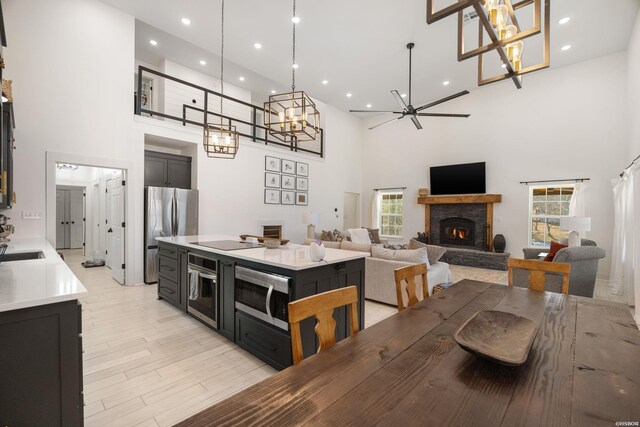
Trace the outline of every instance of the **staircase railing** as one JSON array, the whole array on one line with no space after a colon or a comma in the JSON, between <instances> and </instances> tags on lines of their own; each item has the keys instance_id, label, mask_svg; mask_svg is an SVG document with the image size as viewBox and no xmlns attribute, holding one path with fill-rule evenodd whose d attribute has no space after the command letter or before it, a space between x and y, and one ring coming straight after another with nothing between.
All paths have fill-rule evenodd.
<instances>
[{"instance_id":1,"label":"staircase railing","mask_svg":"<svg viewBox=\"0 0 640 427\"><path fill-rule=\"evenodd\" d=\"M266 127L260 124L265 111L262 106L257 106L245 101L227 95L223 95L217 92L195 84L154 70L143 66L138 66L135 99L135 114L161 118L180 122L184 126L191 125L203 128L207 122L214 122L207 116L213 116L226 121L230 124L235 125L241 137L248 139L256 143L284 148L296 152L302 152L324 157L324 130L320 128L319 141L300 143L295 142L288 143L277 140L270 136ZM184 87L192 89L202 96L202 108L182 102L182 115L178 116L154 109L152 105L147 106L143 105L143 96L137 96L143 93L143 79L145 75L155 76L153 85L156 89L162 86L166 96L167 86L165 82L169 81ZM223 114L209 110L209 105L218 105L221 96L225 103L225 111L241 108L245 108L249 110L248 120ZM202 114L202 122L188 113ZM197 100L192 98L192 104L197 104ZM216 98L211 101L210 96Z\"/></svg>"}]
</instances>

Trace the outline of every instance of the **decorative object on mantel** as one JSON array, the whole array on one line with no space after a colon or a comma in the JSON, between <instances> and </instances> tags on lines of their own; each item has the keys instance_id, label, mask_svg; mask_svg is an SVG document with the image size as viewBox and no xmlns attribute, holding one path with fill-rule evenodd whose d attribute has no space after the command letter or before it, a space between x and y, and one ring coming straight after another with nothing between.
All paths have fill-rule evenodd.
<instances>
[{"instance_id":1,"label":"decorative object on mantel","mask_svg":"<svg viewBox=\"0 0 640 427\"><path fill-rule=\"evenodd\" d=\"M239 135L234 125L231 125L231 120L228 124L224 124L223 111L224 81L224 4L225 0L221 0L221 61L220 84L220 122L215 124L209 123L207 117L209 113L205 111L204 139L203 144L207 156L211 158L220 158L233 159L236 157L239 147Z\"/></svg>"},{"instance_id":2,"label":"decorative object on mantel","mask_svg":"<svg viewBox=\"0 0 640 427\"><path fill-rule=\"evenodd\" d=\"M409 51L409 89L408 96L409 104L407 105L402 97L397 90L392 90L391 93L394 97L402 110L396 111L349 110L350 112L369 113L388 113L399 114L401 116L384 122L369 128L370 130L404 118L405 116L409 116L418 130L423 129L416 116L433 117L446 117L469 118L469 114L428 113L422 113L421 111L429 108L438 105L469 93L467 90L421 106L416 108L412 104L412 51L415 46L415 43L408 43L406 47Z\"/></svg>"},{"instance_id":3,"label":"decorative object on mantel","mask_svg":"<svg viewBox=\"0 0 640 427\"><path fill-rule=\"evenodd\" d=\"M268 128L269 134L284 142L296 143L306 141L315 141L320 129L320 114L314 101L303 91L296 91L295 84L295 73L298 66L296 62L296 24L298 20L296 13L296 0L293 0L293 9L292 22L293 26L292 73L292 92L271 95L268 102L264 102L264 124Z\"/></svg>"},{"instance_id":4,"label":"decorative object on mantel","mask_svg":"<svg viewBox=\"0 0 640 427\"><path fill-rule=\"evenodd\" d=\"M580 232L585 232L591 230L591 217L561 217L560 220L560 229L564 230L569 231L568 240L568 247L576 247L581 246L581 239Z\"/></svg>"},{"instance_id":5,"label":"decorative object on mantel","mask_svg":"<svg viewBox=\"0 0 640 427\"><path fill-rule=\"evenodd\" d=\"M274 239L269 237L267 238L260 236L241 234L243 235L239 235L239 236L242 241L246 241L249 238L255 238L259 243L263 243L267 239ZM279 239L281 245L286 245L289 241L288 239Z\"/></svg>"},{"instance_id":6,"label":"decorative object on mantel","mask_svg":"<svg viewBox=\"0 0 640 427\"><path fill-rule=\"evenodd\" d=\"M4 80L3 78L2 83L2 102L13 102L12 89L12 80Z\"/></svg>"},{"instance_id":7,"label":"decorative object on mantel","mask_svg":"<svg viewBox=\"0 0 640 427\"><path fill-rule=\"evenodd\" d=\"M518 366L525 363L536 336L538 326L534 321L511 313L493 310L485 310L477 313L464 323L454 334L455 341L465 350L471 353L506 366Z\"/></svg>"},{"instance_id":8,"label":"decorative object on mantel","mask_svg":"<svg viewBox=\"0 0 640 427\"><path fill-rule=\"evenodd\" d=\"M310 242L309 249L309 257L311 261L318 262L323 260L325 255L325 248L322 240L314 240Z\"/></svg>"},{"instance_id":9,"label":"decorative object on mantel","mask_svg":"<svg viewBox=\"0 0 640 427\"><path fill-rule=\"evenodd\" d=\"M302 217L302 223L307 225L307 238L314 239L315 235L315 226L320 224L320 215L317 213L304 213Z\"/></svg>"},{"instance_id":10,"label":"decorative object on mantel","mask_svg":"<svg viewBox=\"0 0 640 427\"><path fill-rule=\"evenodd\" d=\"M274 204L308 206L309 175L309 164L287 159L281 159L276 157L265 155L265 204Z\"/></svg>"},{"instance_id":11,"label":"decorative object on mantel","mask_svg":"<svg viewBox=\"0 0 640 427\"><path fill-rule=\"evenodd\" d=\"M434 0L427 0L427 23L430 24L456 13L458 14L458 62L478 56L478 85L480 86L508 79L512 79L518 89L522 88L522 75L548 68L550 64L550 0L522 0L513 2L509 0L503 0L501 4L498 0L458 0L453 4L435 12ZM543 33L543 51L541 63L522 68L523 39ZM472 17L478 16L478 47L470 51L464 52L464 29L465 25L464 10L470 7L474 9ZM484 55L494 50L497 52L504 68L506 73L487 78L484 77ZM533 26L526 29L520 27L515 11L533 4ZM485 45L483 39L485 33L489 36L490 42ZM543 15L544 25L540 22Z\"/></svg>"},{"instance_id":12,"label":"decorative object on mantel","mask_svg":"<svg viewBox=\"0 0 640 427\"><path fill-rule=\"evenodd\" d=\"M496 253L504 253L506 246L506 242L505 237L501 234L497 234L494 236L493 243L493 248Z\"/></svg>"}]
</instances>

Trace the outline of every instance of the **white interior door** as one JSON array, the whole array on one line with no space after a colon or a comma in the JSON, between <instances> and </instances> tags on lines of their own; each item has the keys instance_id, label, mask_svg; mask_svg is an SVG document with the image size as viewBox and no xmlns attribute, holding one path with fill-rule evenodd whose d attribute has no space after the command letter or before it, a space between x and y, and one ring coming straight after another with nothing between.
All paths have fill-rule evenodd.
<instances>
[{"instance_id":1,"label":"white interior door","mask_svg":"<svg viewBox=\"0 0 640 427\"><path fill-rule=\"evenodd\" d=\"M359 211L360 201L360 197L359 193L344 192L344 196L343 219L343 230L347 230L353 228L358 228L360 224L360 215Z\"/></svg>"},{"instance_id":2,"label":"white interior door","mask_svg":"<svg viewBox=\"0 0 640 427\"><path fill-rule=\"evenodd\" d=\"M90 250L89 257L93 259L103 258L103 254L100 248L100 198L102 194L100 192L100 186L99 182L93 184L92 188L91 211L91 225L92 247L88 249Z\"/></svg>"},{"instance_id":3,"label":"white interior door","mask_svg":"<svg viewBox=\"0 0 640 427\"><path fill-rule=\"evenodd\" d=\"M65 222L67 221L66 214L66 202L65 204L67 190L63 190L57 189L56 192L56 249L62 249L67 248L65 240L66 234L66 229Z\"/></svg>"},{"instance_id":4,"label":"white interior door","mask_svg":"<svg viewBox=\"0 0 640 427\"><path fill-rule=\"evenodd\" d=\"M112 262L112 255L114 251L113 244L113 230L111 227L112 223L111 216L112 215L111 208L111 204L112 186L113 178L109 176L105 181L105 226L104 230L105 242L105 262L107 267L111 268L113 263Z\"/></svg>"},{"instance_id":5,"label":"white interior door","mask_svg":"<svg viewBox=\"0 0 640 427\"><path fill-rule=\"evenodd\" d=\"M125 284L125 255L124 246L125 240L124 236L125 226L125 214L124 210L125 206L124 200L125 196L124 177L123 173L120 171L115 173L111 181L110 202L110 222L109 226L111 231L108 237L112 240L110 253L112 277L119 283Z\"/></svg>"},{"instance_id":6,"label":"white interior door","mask_svg":"<svg viewBox=\"0 0 640 427\"><path fill-rule=\"evenodd\" d=\"M69 227L69 248L73 249L84 248L84 188L78 188L68 191L69 198L68 199Z\"/></svg>"}]
</instances>

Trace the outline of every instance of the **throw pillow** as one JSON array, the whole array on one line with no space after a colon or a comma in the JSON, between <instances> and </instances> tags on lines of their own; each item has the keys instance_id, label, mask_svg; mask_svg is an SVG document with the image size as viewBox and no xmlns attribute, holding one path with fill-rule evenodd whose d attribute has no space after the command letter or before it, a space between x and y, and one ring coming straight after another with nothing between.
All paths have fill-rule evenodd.
<instances>
[{"instance_id":1,"label":"throw pillow","mask_svg":"<svg viewBox=\"0 0 640 427\"><path fill-rule=\"evenodd\" d=\"M441 257L447 252L447 249L443 247L434 245L430 245L420 242L415 239L411 239L408 245L408 249L416 249L422 247L426 248L428 256L429 262L431 264L438 262Z\"/></svg>"},{"instance_id":2,"label":"throw pillow","mask_svg":"<svg viewBox=\"0 0 640 427\"><path fill-rule=\"evenodd\" d=\"M368 230L363 228L359 229L355 228L357 229L351 229L347 230L351 238L351 241L357 243L371 243L371 239L370 239Z\"/></svg>"},{"instance_id":3,"label":"throw pillow","mask_svg":"<svg viewBox=\"0 0 640 427\"><path fill-rule=\"evenodd\" d=\"M371 250L372 244L364 243L356 243L343 240L340 244L340 249L354 251L371 253Z\"/></svg>"},{"instance_id":4,"label":"throw pillow","mask_svg":"<svg viewBox=\"0 0 640 427\"><path fill-rule=\"evenodd\" d=\"M334 240L337 242L341 242L344 240L346 240L346 237L344 233L343 232L336 229L335 228L333 232Z\"/></svg>"},{"instance_id":5,"label":"throw pillow","mask_svg":"<svg viewBox=\"0 0 640 427\"><path fill-rule=\"evenodd\" d=\"M335 239L333 234L331 231L327 231L323 230L320 237L320 240L327 241L335 241Z\"/></svg>"},{"instance_id":6,"label":"throw pillow","mask_svg":"<svg viewBox=\"0 0 640 427\"><path fill-rule=\"evenodd\" d=\"M382 243L380 239L379 233L379 229L367 228L371 242L379 244ZM367 227L362 227L365 228Z\"/></svg>"},{"instance_id":7,"label":"throw pillow","mask_svg":"<svg viewBox=\"0 0 640 427\"><path fill-rule=\"evenodd\" d=\"M421 248L413 250L395 250L383 248L376 246L372 246L371 251L372 257L377 258L396 261L421 264L419 263L426 263L428 270L430 267L426 248Z\"/></svg>"},{"instance_id":8,"label":"throw pillow","mask_svg":"<svg viewBox=\"0 0 640 427\"><path fill-rule=\"evenodd\" d=\"M555 242L551 242L551 246L547 256L543 259L545 260L543 261L552 262L555 256L559 250L567 247L569 246L565 245Z\"/></svg>"},{"instance_id":9,"label":"throw pillow","mask_svg":"<svg viewBox=\"0 0 640 427\"><path fill-rule=\"evenodd\" d=\"M407 244L383 244L384 248L394 250L406 250L407 248Z\"/></svg>"}]
</instances>

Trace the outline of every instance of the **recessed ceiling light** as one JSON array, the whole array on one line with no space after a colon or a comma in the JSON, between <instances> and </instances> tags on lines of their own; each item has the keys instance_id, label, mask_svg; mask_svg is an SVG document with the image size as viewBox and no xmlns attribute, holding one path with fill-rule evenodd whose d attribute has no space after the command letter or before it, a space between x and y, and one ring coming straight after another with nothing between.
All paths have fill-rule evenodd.
<instances>
[{"instance_id":1,"label":"recessed ceiling light","mask_svg":"<svg viewBox=\"0 0 640 427\"><path fill-rule=\"evenodd\" d=\"M254 48L256 49L260 49L262 48L262 44L258 42L254 43Z\"/></svg>"},{"instance_id":2,"label":"recessed ceiling light","mask_svg":"<svg viewBox=\"0 0 640 427\"><path fill-rule=\"evenodd\" d=\"M443 81L443 83L441 83L445 86L448 86L450 83L450 81Z\"/></svg>"},{"instance_id":3,"label":"recessed ceiling light","mask_svg":"<svg viewBox=\"0 0 640 427\"><path fill-rule=\"evenodd\" d=\"M205 66L206 65L206 61L205 60L201 60L199 61L202 66Z\"/></svg>"},{"instance_id":4,"label":"recessed ceiling light","mask_svg":"<svg viewBox=\"0 0 640 427\"><path fill-rule=\"evenodd\" d=\"M276 90L271 90L271 94L276 94Z\"/></svg>"},{"instance_id":5,"label":"recessed ceiling light","mask_svg":"<svg viewBox=\"0 0 640 427\"><path fill-rule=\"evenodd\" d=\"M567 50L571 49L572 45L568 44L561 47L562 52L563 51L569 51Z\"/></svg>"},{"instance_id":6,"label":"recessed ceiling light","mask_svg":"<svg viewBox=\"0 0 640 427\"><path fill-rule=\"evenodd\" d=\"M300 22L300 18L298 16L294 16L293 18L292 16L292 22L296 24L298 24Z\"/></svg>"},{"instance_id":7,"label":"recessed ceiling light","mask_svg":"<svg viewBox=\"0 0 640 427\"><path fill-rule=\"evenodd\" d=\"M328 84L328 80L323 80L322 83L323 85L327 85Z\"/></svg>"},{"instance_id":8,"label":"recessed ceiling light","mask_svg":"<svg viewBox=\"0 0 640 427\"><path fill-rule=\"evenodd\" d=\"M294 69L298 69L299 65L297 63L293 63L295 64L292 64L292 68Z\"/></svg>"},{"instance_id":9,"label":"recessed ceiling light","mask_svg":"<svg viewBox=\"0 0 640 427\"><path fill-rule=\"evenodd\" d=\"M189 25L191 24L191 20L189 18L183 17L181 20L181 22L185 25Z\"/></svg>"},{"instance_id":10,"label":"recessed ceiling light","mask_svg":"<svg viewBox=\"0 0 640 427\"><path fill-rule=\"evenodd\" d=\"M407 96L404 92L402 95L401 93L401 97L404 98Z\"/></svg>"},{"instance_id":11,"label":"recessed ceiling light","mask_svg":"<svg viewBox=\"0 0 640 427\"><path fill-rule=\"evenodd\" d=\"M372 108L372 104L368 104L367 103L366 108Z\"/></svg>"},{"instance_id":12,"label":"recessed ceiling light","mask_svg":"<svg viewBox=\"0 0 640 427\"><path fill-rule=\"evenodd\" d=\"M569 17L565 17L563 18L562 18L557 22L562 25L567 23L572 19Z\"/></svg>"},{"instance_id":13,"label":"recessed ceiling light","mask_svg":"<svg viewBox=\"0 0 640 427\"><path fill-rule=\"evenodd\" d=\"M345 95L349 98L352 97L352 93L348 93Z\"/></svg>"},{"instance_id":14,"label":"recessed ceiling light","mask_svg":"<svg viewBox=\"0 0 640 427\"><path fill-rule=\"evenodd\" d=\"M245 81L245 78L242 76L240 76L239 79L241 81Z\"/></svg>"},{"instance_id":15,"label":"recessed ceiling light","mask_svg":"<svg viewBox=\"0 0 640 427\"><path fill-rule=\"evenodd\" d=\"M150 44L154 46L158 45L158 42L157 41L152 39L152 40L149 41Z\"/></svg>"}]
</instances>

